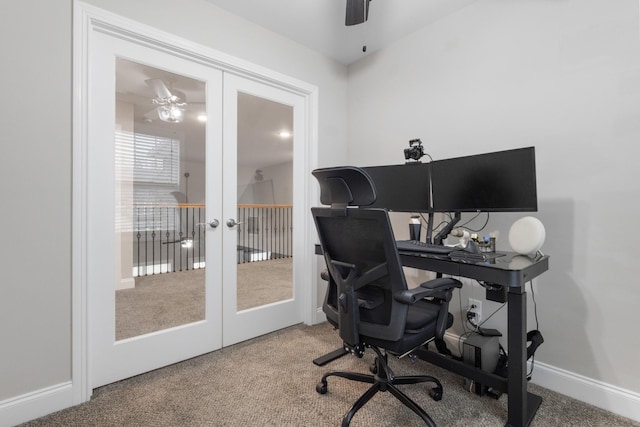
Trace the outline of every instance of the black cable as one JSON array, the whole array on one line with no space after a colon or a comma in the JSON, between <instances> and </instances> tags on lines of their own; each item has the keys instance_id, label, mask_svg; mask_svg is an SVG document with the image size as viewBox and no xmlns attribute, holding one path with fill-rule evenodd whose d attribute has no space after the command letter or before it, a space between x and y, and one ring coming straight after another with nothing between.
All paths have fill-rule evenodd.
<instances>
[{"instance_id":1,"label":"black cable","mask_svg":"<svg viewBox=\"0 0 640 427\"><path fill-rule=\"evenodd\" d=\"M532 299L534 306L534 314L536 325L536 330L539 330L539 323L537 311L537 304L535 299L535 295L533 285L533 280L529 281L531 293L532 295Z\"/></svg>"},{"instance_id":2,"label":"black cable","mask_svg":"<svg viewBox=\"0 0 640 427\"><path fill-rule=\"evenodd\" d=\"M467 310L465 317L466 317L465 322L469 324L473 330L472 329L471 333L478 332L480 326L474 323L473 323L470 317L470 310Z\"/></svg>"},{"instance_id":3,"label":"black cable","mask_svg":"<svg viewBox=\"0 0 640 427\"><path fill-rule=\"evenodd\" d=\"M431 225L429 219L425 217L423 212L418 212L418 213L422 220L421 223L421 229L424 229L426 233L428 230Z\"/></svg>"},{"instance_id":4,"label":"black cable","mask_svg":"<svg viewBox=\"0 0 640 427\"><path fill-rule=\"evenodd\" d=\"M462 324L464 332L461 337L466 337L474 333L478 332L480 325L474 324L469 317L470 310L468 309L464 311L464 317L462 320ZM460 313L463 314L462 302L462 298L460 289L458 289L459 297L459 303ZM467 330L467 324L469 325L471 330ZM459 340L460 342L460 337Z\"/></svg>"},{"instance_id":5,"label":"black cable","mask_svg":"<svg viewBox=\"0 0 640 427\"><path fill-rule=\"evenodd\" d=\"M468 227L466 225L470 223L480 216L482 212L478 212L475 216L468 220L464 223L460 225L459 224L459 228L464 228L472 232L479 232L483 230L487 225L489 221L490 217L490 213L486 212L487 215L484 223L479 229L475 230Z\"/></svg>"},{"instance_id":6,"label":"black cable","mask_svg":"<svg viewBox=\"0 0 640 427\"><path fill-rule=\"evenodd\" d=\"M487 321L498 312L506 305L506 301L505 303L502 303L500 307L499 307L490 315L479 324L478 327L479 328Z\"/></svg>"},{"instance_id":7,"label":"black cable","mask_svg":"<svg viewBox=\"0 0 640 427\"><path fill-rule=\"evenodd\" d=\"M532 298L533 303L534 307L534 316L536 324L536 330L540 331L539 330L539 323L537 311L537 304L535 299L535 295L533 285L533 280L529 281ZM535 362L535 352L531 357L531 367L527 375L527 380L531 379L534 368Z\"/></svg>"},{"instance_id":8,"label":"black cable","mask_svg":"<svg viewBox=\"0 0 640 427\"><path fill-rule=\"evenodd\" d=\"M459 288L457 289L458 293L459 305L460 312L462 315L463 311L462 304L462 300L461 289ZM472 331L467 331L466 324L465 326L466 320L466 312L465 314L465 319L461 319L463 320L462 325L464 333L463 335L474 332Z\"/></svg>"},{"instance_id":9,"label":"black cable","mask_svg":"<svg viewBox=\"0 0 640 427\"><path fill-rule=\"evenodd\" d=\"M426 219L423 212L412 212L411 215L418 214L421 218L422 220L420 224L421 226L421 230L423 230L426 232L429 230L430 222L427 217ZM438 225L433 228L432 229L432 233L436 232L439 228L448 223L445 221L441 221Z\"/></svg>"},{"instance_id":10,"label":"black cable","mask_svg":"<svg viewBox=\"0 0 640 427\"><path fill-rule=\"evenodd\" d=\"M463 228L471 232L477 233L483 230L487 225L489 221L490 217L490 213L486 212L487 215L484 224L478 229L473 229L466 226L480 216L484 212L479 212L462 224L459 225L455 228ZM443 213L448 217L448 221L443 221L435 227L431 231L437 234L439 228L447 225L452 221L453 221L453 217L451 212Z\"/></svg>"},{"instance_id":11,"label":"black cable","mask_svg":"<svg viewBox=\"0 0 640 427\"><path fill-rule=\"evenodd\" d=\"M468 309L465 313L465 321L469 323L473 328L474 330L470 332L478 332L481 327L485 323L498 312L506 305L506 302L504 302L492 313L481 322L477 325L470 321L468 317L469 310ZM484 287L485 285L480 282L476 280L477 283ZM460 300L460 310L462 313L462 305ZM466 322L463 322L463 328L466 333L466 329L464 327L464 323Z\"/></svg>"},{"instance_id":12,"label":"black cable","mask_svg":"<svg viewBox=\"0 0 640 427\"><path fill-rule=\"evenodd\" d=\"M434 227L433 231L435 232L439 231L440 228L447 225L448 223L446 221L442 221L435 227Z\"/></svg>"},{"instance_id":13,"label":"black cable","mask_svg":"<svg viewBox=\"0 0 640 427\"><path fill-rule=\"evenodd\" d=\"M444 221L440 221L440 224L439 224L432 228L432 232L437 234L439 228L448 224L450 222ZM451 221L451 215L449 215L449 221Z\"/></svg>"},{"instance_id":14,"label":"black cable","mask_svg":"<svg viewBox=\"0 0 640 427\"><path fill-rule=\"evenodd\" d=\"M465 226L477 218L482 212L476 212L475 215L462 224L459 225L459 227L463 227L467 228Z\"/></svg>"}]
</instances>

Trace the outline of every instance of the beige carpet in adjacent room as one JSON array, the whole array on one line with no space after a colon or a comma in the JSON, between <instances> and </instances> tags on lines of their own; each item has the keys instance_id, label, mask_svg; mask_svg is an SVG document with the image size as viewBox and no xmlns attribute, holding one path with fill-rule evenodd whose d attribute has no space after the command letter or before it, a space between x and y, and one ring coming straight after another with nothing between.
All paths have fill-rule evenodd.
<instances>
[{"instance_id":1,"label":"beige carpet in adjacent room","mask_svg":"<svg viewBox=\"0 0 640 427\"><path fill-rule=\"evenodd\" d=\"M116 291L116 339L120 340L197 321L203 320L205 311L204 288L205 269L192 270L139 277L135 279L135 288ZM237 264L237 311L243 310L291 298L293 294L292 280L293 276L293 258L283 258L265 261ZM222 280L219 276L212 280Z\"/></svg>"}]
</instances>

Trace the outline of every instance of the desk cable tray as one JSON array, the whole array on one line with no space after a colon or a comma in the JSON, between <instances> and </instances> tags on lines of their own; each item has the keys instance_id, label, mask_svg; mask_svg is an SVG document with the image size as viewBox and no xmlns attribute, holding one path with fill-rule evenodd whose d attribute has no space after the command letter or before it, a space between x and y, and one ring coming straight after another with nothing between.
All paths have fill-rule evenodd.
<instances>
[{"instance_id":1,"label":"desk cable tray","mask_svg":"<svg viewBox=\"0 0 640 427\"><path fill-rule=\"evenodd\" d=\"M453 259L467 260L476 261L482 261L491 260L500 257L504 256L506 254L499 252L486 252L474 253L462 250L456 250L449 253L449 257Z\"/></svg>"}]
</instances>

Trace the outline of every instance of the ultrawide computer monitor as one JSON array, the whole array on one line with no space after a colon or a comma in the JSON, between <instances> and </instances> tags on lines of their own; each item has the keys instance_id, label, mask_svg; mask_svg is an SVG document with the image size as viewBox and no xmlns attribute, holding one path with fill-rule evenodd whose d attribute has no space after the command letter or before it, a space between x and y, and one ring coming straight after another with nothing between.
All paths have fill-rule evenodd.
<instances>
[{"instance_id":1,"label":"ultrawide computer monitor","mask_svg":"<svg viewBox=\"0 0 640 427\"><path fill-rule=\"evenodd\" d=\"M535 147L523 148L441 160L431 162L432 203L434 212L520 212L537 211L536 169L535 164Z\"/></svg>"}]
</instances>

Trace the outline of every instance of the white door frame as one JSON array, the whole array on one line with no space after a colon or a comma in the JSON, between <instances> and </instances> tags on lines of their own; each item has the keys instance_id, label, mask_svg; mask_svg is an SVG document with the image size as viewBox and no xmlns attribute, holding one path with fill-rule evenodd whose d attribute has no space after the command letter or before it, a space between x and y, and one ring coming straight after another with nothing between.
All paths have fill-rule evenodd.
<instances>
[{"instance_id":1,"label":"white door frame","mask_svg":"<svg viewBox=\"0 0 640 427\"><path fill-rule=\"evenodd\" d=\"M93 390L90 372L89 300L87 278L87 192L88 102L88 70L89 56L92 50L92 37L95 32L104 33L179 56L231 73L273 85L305 97L305 131L303 147L305 153L301 156L304 160L300 175L294 175L303 190L294 195L294 205L307 214L317 198L317 185L312 181L310 171L317 166L317 139L318 87L223 53L76 0L74 4L73 63L73 111L72 268L72 383L73 405L88 401ZM295 254L294 281L309 285L302 287L302 319L307 324L315 324L317 315L317 261L312 249L315 234L310 215L302 215L301 232L294 236L300 247L309 249Z\"/></svg>"}]
</instances>

